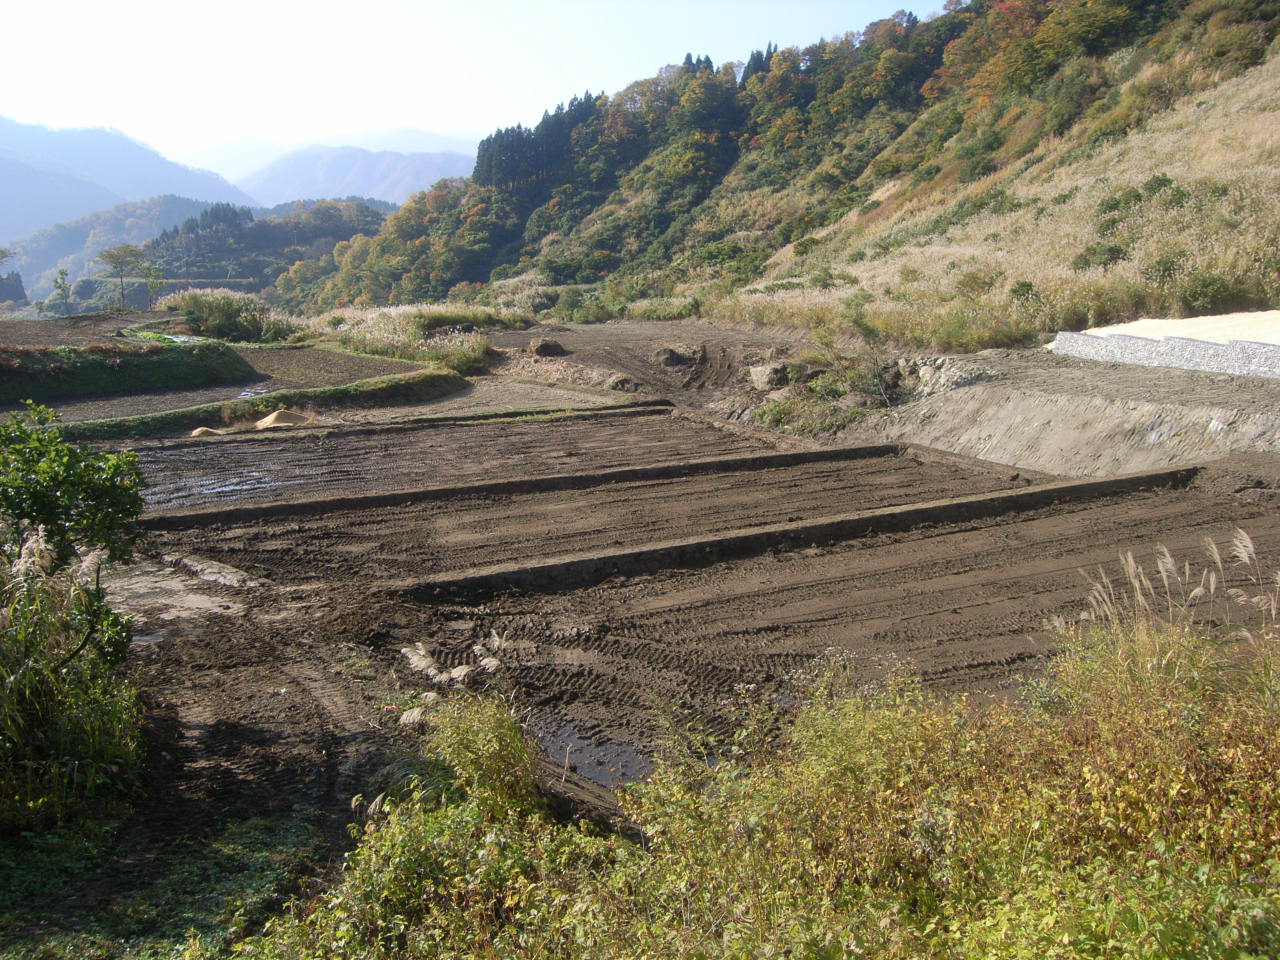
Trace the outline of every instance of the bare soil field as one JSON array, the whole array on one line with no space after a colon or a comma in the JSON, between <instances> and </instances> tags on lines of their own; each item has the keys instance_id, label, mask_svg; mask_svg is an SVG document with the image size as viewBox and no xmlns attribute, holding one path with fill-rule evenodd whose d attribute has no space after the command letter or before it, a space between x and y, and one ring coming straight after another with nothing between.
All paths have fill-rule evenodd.
<instances>
[{"instance_id":1,"label":"bare soil field","mask_svg":"<svg viewBox=\"0 0 1280 960\"><path fill-rule=\"evenodd\" d=\"M472 485L438 491L429 499L362 508L357 501L333 499L301 512L281 507L251 519L223 518L215 512L168 518L171 528L156 533L160 551L170 554L189 554L239 568L252 578L282 584L324 584L341 579L372 584L502 563L535 563L547 558L780 523L789 523L910 502L998 490L1017 485L1009 471L992 471L951 460L930 460L907 451L845 460L792 463L792 456L724 458L717 463L716 471L602 480L584 488L568 489L554 482L504 493Z\"/></svg>"},{"instance_id":2,"label":"bare soil field","mask_svg":"<svg viewBox=\"0 0 1280 960\"><path fill-rule=\"evenodd\" d=\"M165 318L167 314L102 313L53 318L35 320L15 319L7 317L0 318L0 343L25 346L81 346L117 336L127 326L147 320Z\"/></svg>"},{"instance_id":3,"label":"bare soil field","mask_svg":"<svg viewBox=\"0 0 1280 960\"><path fill-rule=\"evenodd\" d=\"M591 471L610 466L677 462L692 456L709 457L785 447L785 441L764 433L672 416L668 408L656 407L612 411L541 422L428 420L418 423L279 432L184 440L146 441L134 445L149 483L148 502L152 509L349 495L507 477Z\"/></svg>"},{"instance_id":4,"label":"bare soil field","mask_svg":"<svg viewBox=\"0 0 1280 960\"><path fill-rule=\"evenodd\" d=\"M859 683L904 670L945 692L1006 692L1052 652L1054 617L1074 618L1089 591L1083 571L1116 570L1126 549L1148 559L1161 542L1181 557L1200 558L1205 535L1225 544L1237 526L1250 530L1263 557L1280 555L1276 474L1212 469L1184 482L1062 501L817 543L799 541L706 562L656 561L640 572L526 590L479 586L438 596L403 588L405 576L453 571L488 561L538 563L559 552L631 544L698 531L714 538L730 526L934 495L1017 487L1027 479L972 464L923 460L908 454L748 471L717 471L658 481L446 499L397 507L292 512L295 505L274 505L261 519L203 523L158 531L152 566L112 585L123 606L140 618L137 672L155 712L172 722L172 748L198 760L175 771L172 790L204 796L270 793L308 764L306 795L341 819L340 797L355 791L399 733L393 706L423 694L477 686L507 691L523 702L543 747L554 790L599 804L594 785L613 785L644 772L654 744L673 720L723 735L750 702L784 709L804 697L814 679L835 666Z\"/></svg>"}]
</instances>

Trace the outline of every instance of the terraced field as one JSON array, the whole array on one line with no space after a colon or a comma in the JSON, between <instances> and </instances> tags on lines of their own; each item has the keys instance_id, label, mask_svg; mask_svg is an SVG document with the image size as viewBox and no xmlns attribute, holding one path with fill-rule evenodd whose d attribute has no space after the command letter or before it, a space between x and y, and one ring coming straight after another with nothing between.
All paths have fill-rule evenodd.
<instances>
[{"instance_id":1,"label":"terraced field","mask_svg":"<svg viewBox=\"0 0 1280 960\"><path fill-rule=\"evenodd\" d=\"M656 406L548 420L456 420L146 444L139 449L150 478L157 555L240 598L260 625L214 629L218 645L233 636L252 648L267 623L276 649L314 650L320 622L330 636L363 637L371 658L401 691L443 692L456 687L495 684L524 698L547 755L591 782L611 785L642 772L652 743L673 714L723 734L735 723L742 696L782 706L802 698L815 677L837 666L863 681L903 669L944 690L990 693L1006 689L1052 651L1051 620L1078 614L1089 588L1082 570L1112 569L1124 549L1149 553L1161 542L1182 555L1199 554L1205 535L1224 543L1238 525L1250 529L1263 551L1280 545L1273 490L1223 496L1231 477L1218 471L1173 471L1114 480L1065 482L918 448L893 446L821 450Z\"/></svg>"},{"instance_id":2,"label":"terraced field","mask_svg":"<svg viewBox=\"0 0 1280 960\"><path fill-rule=\"evenodd\" d=\"M778 449L778 442L762 434L676 416L666 407L644 407L547 421L444 419L407 424L243 435L236 437L142 442L136 447L149 482L148 503L155 510L321 497L329 498L489 479L591 471L620 465L674 463L685 459Z\"/></svg>"}]
</instances>

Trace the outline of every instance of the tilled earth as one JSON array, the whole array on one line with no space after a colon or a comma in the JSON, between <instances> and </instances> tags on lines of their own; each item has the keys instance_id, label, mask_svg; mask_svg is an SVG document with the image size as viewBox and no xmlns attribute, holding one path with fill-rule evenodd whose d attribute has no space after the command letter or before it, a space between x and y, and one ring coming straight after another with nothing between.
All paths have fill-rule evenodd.
<instances>
[{"instance_id":1,"label":"tilled earth","mask_svg":"<svg viewBox=\"0 0 1280 960\"><path fill-rule=\"evenodd\" d=\"M613 784L642 772L651 743L673 715L726 733L744 694L782 705L798 701L813 678L837 663L867 680L905 669L944 691L1001 691L1038 665L1053 647L1052 619L1077 615L1089 589L1081 570L1114 569L1123 550L1147 556L1162 542L1179 555L1200 556L1205 535L1224 543L1239 525L1251 530L1265 556L1280 544L1272 480L1237 483L1224 470L1208 471L1192 482L995 511L980 519L948 519L832 543L784 541L729 559L651 561L644 572L520 591L480 585L435 596L404 584L497 565L541 564L558 557L615 551L895 506L1015 490L1046 478L909 448L867 457L809 462L777 450L779 439L665 410L641 408L539 422L475 421L142 444L158 523L154 552L168 585L149 574L120 591L124 604L142 618L147 687L186 731L209 712L273 734L244 762L271 763L287 743L305 752L324 742L323 781L339 794L395 717L376 706L390 698L480 685L512 691L526 704L549 757L596 783ZM386 504L370 494L416 489L423 496ZM619 467L655 467L662 475L611 478ZM246 482L255 464L265 483Z\"/></svg>"},{"instance_id":2,"label":"tilled earth","mask_svg":"<svg viewBox=\"0 0 1280 960\"><path fill-rule=\"evenodd\" d=\"M154 509L351 495L497 478L592 471L614 466L676 462L686 459L777 449L785 442L764 434L672 415L667 408L642 408L522 424L506 421L451 422L266 433L225 438L142 442L135 446L149 483L148 503Z\"/></svg>"},{"instance_id":3,"label":"tilled earth","mask_svg":"<svg viewBox=\"0 0 1280 960\"><path fill-rule=\"evenodd\" d=\"M335 580L374 583L501 563L536 563L545 558L831 516L851 511L1009 488L1018 484L1010 470L989 471L907 453L833 462L781 463L742 469L731 458L722 471L681 476L611 481L581 489L538 489L509 493L473 492L464 485L445 497L393 506L360 508L351 501L336 500L306 514L223 521L214 514L197 516L200 526L158 534L159 549L169 554L188 554L236 567L256 579L277 583L325 586Z\"/></svg>"}]
</instances>

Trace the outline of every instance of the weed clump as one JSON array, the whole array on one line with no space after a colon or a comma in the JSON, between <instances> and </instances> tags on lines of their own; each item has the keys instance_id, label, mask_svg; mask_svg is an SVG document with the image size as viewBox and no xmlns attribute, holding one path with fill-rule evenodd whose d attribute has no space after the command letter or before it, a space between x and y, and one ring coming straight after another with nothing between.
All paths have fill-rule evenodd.
<instances>
[{"instance_id":1,"label":"weed clump","mask_svg":"<svg viewBox=\"0 0 1280 960\"><path fill-rule=\"evenodd\" d=\"M119 672L130 638L128 623L108 607L96 580L99 552L71 566L56 570L56 552L39 531L29 532L16 552L0 551L0 700L0 836L41 829L71 817L89 801L126 790L133 782L140 758L139 709L133 688L121 680Z\"/></svg>"},{"instance_id":2,"label":"weed clump","mask_svg":"<svg viewBox=\"0 0 1280 960\"><path fill-rule=\"evenodd\" d=\"M235 342L273 342L283 340L297 332L297 328L284 315L273 309L255 295L224 289L190 289L170 294L158 302L158 309L182 312L194 334Z\"/></svg>"}]
</instances>

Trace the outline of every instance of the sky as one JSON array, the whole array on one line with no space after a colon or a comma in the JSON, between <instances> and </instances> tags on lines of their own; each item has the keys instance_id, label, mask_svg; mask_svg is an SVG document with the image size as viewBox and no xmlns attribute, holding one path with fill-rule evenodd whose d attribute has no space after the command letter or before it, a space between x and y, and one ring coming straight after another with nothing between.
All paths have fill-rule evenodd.
<instances>
[{"instance_id":1,"label":"sky","mask_svg":"<svg viewBox=\"0 0 1280 960\"><path fill-rule=\"evenodd\" d=\"M209 3L178 0L60 0L10 0L5 11L6 50L0 64L0 116L56 127L99 126L115 128L181 162L205 165L275 144L332 143L356 132L411 127L474 141L500 127L536 123L543 111L586 91L611 94L692 52L717 63L740 60L764 45L801 46L856 30L901 8L903 0L494 0L309 0L221 0ZM934 10L907 7L923 18Z\"/></svg>"}]
</instances>

